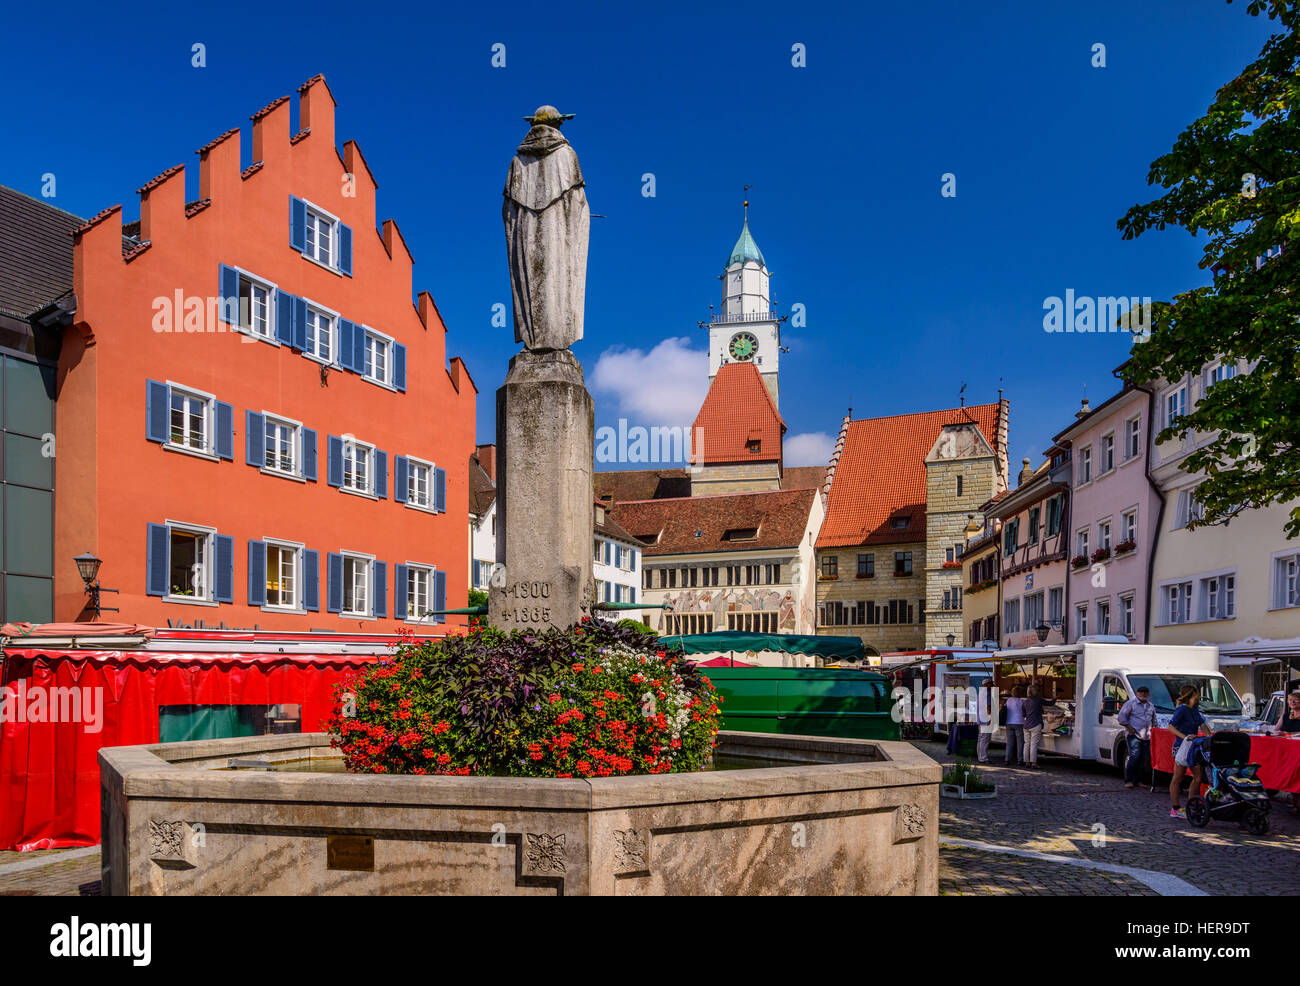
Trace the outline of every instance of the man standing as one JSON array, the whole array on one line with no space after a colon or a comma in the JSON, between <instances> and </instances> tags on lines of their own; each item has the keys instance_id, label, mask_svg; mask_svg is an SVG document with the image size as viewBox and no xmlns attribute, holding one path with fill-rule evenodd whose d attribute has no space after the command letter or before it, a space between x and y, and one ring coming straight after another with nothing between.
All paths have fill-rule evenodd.
<instances>
[{"instance_id":1,"label":"man standing","mask_svg":"<svg viewBox=\"0 0 1300 986\"><path fill-rule=\"evenodd\" d=\"M1136 697L1125 702L1118 714L1118 722L1126 729L1128 754L1125 766L1125 788L1137 788L1138 769L1141 762L1144 744L1148 744L1155 715L1155 708L1149 701L1149 688L1142 686L1136 690Z\"/></svg>"}]
</instances>

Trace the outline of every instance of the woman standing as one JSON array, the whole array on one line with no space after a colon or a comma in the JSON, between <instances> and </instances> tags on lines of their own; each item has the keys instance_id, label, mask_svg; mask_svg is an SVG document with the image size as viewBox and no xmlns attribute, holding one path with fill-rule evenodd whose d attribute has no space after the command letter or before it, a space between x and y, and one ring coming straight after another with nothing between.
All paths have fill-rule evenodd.
<instances>
[{"instance_id":1,"label":"woman standing","mask_svg":"<svg viewBox=\"0 0 1300 986\"><path fill-rule=\"evenodd\" d=\"M1037 684L1028 687L1028 697L1023 701L1022 710L1024 723L1023 728L1024 736L1023 745L1025 766L1031 769L1037 769L1037 754L1044 727L1043 710L1044 703L1041 698L1041 690Z\"/></svg>"},{"instance_id":2,"label":"woman standing","mask_svg":"<svg viewBox=\"0 0 1300 986\"><path fill-rule=\"evenodd\" d=\"M1005 764L1009 766L1016 766L1021 758L1021 750L1023 742L1023 703L1025 691L1023 686L1015 686L1011 696L1006 701L1006 745Z\"/></svg>"},{"instance_id":3,"label":"woman standing","mask_svg":"<svg viewBox=\"0 0 1300 986\"><path fill-rule=\"evenodd\" d=\"M1204 718L1198 710L1200 695L1196 688L1189 685L1182 689L1177 699L1177 706L1169 724L1169 729L1175 737L1173 747L1175 767L1169 790L1172 807L1170 813L1170 818L1186 818L1180 803L1181 784L1190 767L1192 776L1190 795L1198 795L1202 779L1202 764L1192 760L1195 744L1191 741L1202 731L1209 735Z\"/></svg>"}]
</instances>

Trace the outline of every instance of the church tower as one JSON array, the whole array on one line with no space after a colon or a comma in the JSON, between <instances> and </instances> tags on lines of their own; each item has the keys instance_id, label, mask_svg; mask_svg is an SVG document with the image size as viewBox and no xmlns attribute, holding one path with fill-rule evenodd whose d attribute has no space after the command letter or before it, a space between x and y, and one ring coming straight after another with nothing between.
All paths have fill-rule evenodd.
<instances>
[{"instance_id":1,"label":"church tower","mask_svg":"<svg viewBox=\"0 0 1300 986\"><path fill-rule=\"evenodd\" d=\"M778 376L781 320L771 310L769 287L770 275L762 255L748 228L746 200L744 224L740 236L731 252L722 275L721 310L712 314L709 325L709 377L711 386L722 365L748 361L757 369L773 400L779 406Z\"/></svg>"}]
</instances>

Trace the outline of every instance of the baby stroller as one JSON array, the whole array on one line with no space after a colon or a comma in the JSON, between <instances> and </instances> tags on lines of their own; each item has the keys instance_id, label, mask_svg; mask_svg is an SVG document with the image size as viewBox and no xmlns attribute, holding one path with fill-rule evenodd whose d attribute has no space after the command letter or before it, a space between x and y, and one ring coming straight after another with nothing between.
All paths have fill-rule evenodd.
<instances>
[{"instance_id":1,"label":"baby stroller","mask_svg":"<svg viewBox=\"0 0 1300 986\"><path fill-rule=\"evenodd\" d=\"M1256 775L1260 764L1249 763L1251 738L1245 733L1221 731L1206 739L1190 740L1197 744L1192 756L1201 758L1205 765L1207 789L1203 796L1194 796L1189 799L1186 810L1186 818L1194 826L1205 827L1212 818L1242 824L1253 834L1262 835L1268 832L1270 803L1268 793Z\"/></svg>"}]
</instances>

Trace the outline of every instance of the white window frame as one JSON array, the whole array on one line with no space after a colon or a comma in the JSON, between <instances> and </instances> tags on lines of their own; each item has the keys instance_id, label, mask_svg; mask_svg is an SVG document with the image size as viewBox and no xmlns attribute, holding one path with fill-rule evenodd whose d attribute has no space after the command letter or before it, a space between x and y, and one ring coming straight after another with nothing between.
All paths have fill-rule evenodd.
<instances>
[{"instance_id":1,"label":"white window frame","mask_svg":"<svg viewBox=\"0 0 1300 986\"><path fill-rule=\"evenodd\" d=\"M1236 618L1236 567L1202 574L1197 577L1195 591L1199 598L1195 599L1199 621L1211 622ZM1212 601L1218 608L1216 613L1211 610ZM1218 582L1217 586L1211 587L1210 582Z\"/></svg>"},{"instance_id":2,"label":"white window frame","mask_svg":"<svg viewBox=\"0 0 1300 986\"><path fill-rule=\"evenodd\" d=\"M1064 593L1064 586L1048 587L1046 594L1047 620L1054 622L1059 622L1063 619Z\"/></svg>"},{"instance_id":3,"label":"white window frame","mask_svg":"<svg viewBox=\"0 0 1300 986\"><path fill-rule=\"evenodd\" d=\"M413 582L416 576L424 576L424 591L425 597L423 609L428 610L432 609L434 598L435 579L436 567L428 564L409 562L405 563L407 571L407 584L406 588L407 604L407 611L401 615L402 622L420 624L436 622L437 616L411 616L416 594L412 592Z\"/></svg>"},{"instance_id":4,"label":"white window frame","mask_svg":"<svg viewBox=\"0 0 1300 986\"><path fill-rule=\"evenodd\" d=\"M1194 597L1196 582L1196 577L1181 577L1164 581L1159 584L1157 591L1158 614L1157 625L1162 626L1182 625L1193 622L1193 614L1196 601ZM1181 615L1182 619L1174 618Z\"/></svg>"},{"instance_id":5,"label":"white window frame","mask_svg":"<svg viewBox=\"0 0 1300 986\"><path fill-rule=\"evenodd\" d=\"M1120 632L1126 636L1131 637L1136 637L1135 618L1135 593L1129 592L1119 596L1120 624Z\"/></svg>"},{"instance_id":6,"label":"white window frame","mask_svg":"<svg viewBox=\"0 0 1300 986\"><path fill-rule=\"evenodd\" d=\"M215 595L215 562L217 528L168 519L163 522L167 530L168 545L167 590L163 602L211 606L218 605ZM203 595L186 596L173 594L171 580L171 560L172 538L174 532L204 536L202 565L204 570L199 579L205 590Z\"/></svg>"},{"instance_id":7,"label":"white window frame","mask_svg":"<svg viewBox=\"0 0 1300 986\"><path fill-rule=\"evenodd\" d=\"M364 618L368 619L373 618L374 608L374 568L375 556L357 552L341 551L340 571L342 580L340 606L342 617ZM365 594L365 610L347 609L347 602L349 581L348 576L348 561L365 564L365 569L363 590ZM356 582L353 578L352 583L355 602Z\"/></svg>"},{"instance_id":8,"label":"white window frame","mask_svg":"<svg viewBox=\"0 0 1300 986\"><path fill-rule=\"evenodd\" d=\"M1092 450L1091 446L1082 446L1079 451L1079 477L1075 485L1081 487L1091 482L1093 478L1092 467Z\"/></svg>"},{"instance_id":9,"label":"white window frame","mask_svg":"<svg viewBox=\"0 0 1300 986\"><path fill-rule=\"evenodd\" d=\"M271 537L264 537L263 579L267 601L262 608L267 611L276 612L303 612L303 558L304 544ZM270 556L272 550L292 552L293 564L291 598L291 603L272 603L269 584L270 568Z\"/></svg>"},{"instance_id":10,"label":"white window frame","mask_svg":"<svg viewBox=\"0 0 1300 986\"><path fill-rule=\"evenodd\" d=\"M1133 541L1136 547L1137 535L1137 525L1138 511L1137 506L1133 508L1123 511L1121 515L1121 529L1123 536L1120 542Z\"/></svg>"},{"instance_id":11,"label":"white window frame","mask_svg":"<svg viewBox=\"0 0 1300 986\"><path fill-rule=\"evenodd\" d=\"M415 457L407 456L407 476L406 505L411 508L434 512L434 484L435 468L433 463ZM425 486L426 490L426 502L420 503L413 499L412 492L417 468L427 471Z\"/></svg>"},{"instance_id":12,"label":"white window frame","mask_svg":"<svg viewBox=\"0 0 1300 986\"><path fill-rule=\"evenodd\" d=\"M1165 390L1161 396L1161 411L1163 427L1168 428L1179 418L1187 414L1189 392L1189 386L1185 381ZM1173 413L1172 403L1178 403L1177 414Z\"/></svg>"},{"instance_id":13,"label":"white window frame","mask_svg":"<svg viewBox=\"0 0 1300 986\"><path fill-rule=\"evenodd\" d=\"M341 479L340 489L351 494L374 497L375 479L375 446L357 439L344 437L340 453ZM353 453L352 460L355 464L355 452L362 449L365 453L365 486L361 488L348 482L349 470L348 472L349 450ZM354 476L356 471L355 467L353 471Z\"/></svg>"},{"instance_id":14,"label":"white window frame","mask_svg":"<svg viewBox=\"0 0 1300 986\"><path fill-rule=\"evenodd\" d=\"M336 273L341 273L339 262L340 238L339 232L341 221L337 216L307 200L302 198L304 206L303 257L319 266ZM308 230L314 230L312 223L313 213L318 220L323 220L329 224L330 237L329 248L329 261L320 260L319 239L314 253L308 251Z\"/></svg>"},{"instance_id":15,"label":"white window frame","mask_svg":"<svg viewBox=\"0 0 1300 986\"><path fill-rule=\"evenodd\" d=\"M1097 550L1104 548L1109 549L1113 548L1112 530L1112 519L1108 518L1097 523Z\"/></svg>"},{"instance_id":16,"label":"white window frame","mask_svg":"<svg viewBox=\"0 0 1300 986\"><path fill-rule=\"evenodd\" d=\"M1076 533L1076 555L1081 555L1091 560L1090 529L1086 527L1079 529Z\"/></svg>"},{"instance_id":17,"label":"white window frame","mask_svg":"<svg viewBox=\"0 0 1300 986\"><path fill-rule=\"evenodd\" d=\"M395 389L392 382L393 378L393 363L395 351L395 341L394 337L365 325L357 326L364 333L363 352L363 365L361 371L362 379L390 390ZM372 341L383 343L385 347L384 366L384 375L382 379L371 374L369 367Z\"/></svg>"},{"instance_id":18,"label":"white window frame","mask_svg":"<svg viewBox=\"0 0 1300 986\"><path fill-rule=\"evenodd\" d=\"M1300 549L1290 548L1273 553L1270 560L1270 609L1289 609L1300 607ZM1295 601L1288 601L1293 594Z\"/></svg>"},{"instance_id":19,"label":"white window frame","mask_svg":"<svg viewBox=\"0 0 1300 986\"><path fill-rule=\"evenodd\" d=\"M262 410L261 413L263 421L263 457L261 471L267 474L290 478L303 478L303 439L301 422ZM267 430L271 426L288 429L290 434L291 468L287 470L267 464L267 453L270 447Z\"/></svg>"},{"instance_id":20,"label":"white window frame","mask_svg":"<svg viewBox=\"0 0 1300 986\"><path fill-rule=\"evenodd\" d=\"M329 320L329 358L321 357L316 344L317 337L308 325L307 332L307 347L303 354L316 361L329 366L339 365L339 325L341 316L336 312L323 306L310 301L306 301L307 315L312 316L323 317Z\"/></svg>"},{"instance_id":21,"label":"white window frame","mask_svg":"<svg viewBox=\"0 0 1300 986\"><path fill-rule=\"evenodd\" d=\"M1113 471L1116 465L1115 452L1115 432L1111 431L1101 436L1099 444L1100 461L1098 475L1104 475Z\"/></svg>"},{"instance_id":22,"label":"white window frame","mask_svg":"<svg viewBox=\"0 0 1300 986\"><path fill-rule=\"evenodd\" d=\"M252 285L262 288L267 296L266 333L256 331L253 327L252 292L250 287L250 304L246 313L239 302L242 297L241 285L237 284L236 299L240 320L238 324L237 331L257 340L279 347L277 335L278 287L276 283L242 268L234 267L239 282L246 280ZM242 320L245 313L249 319L249 324L245 325Z\"/></svg>"},{"instance_id":23,"label":"white window frame","mask_svg":"<svg viewBox=\"0 0 1300 986\"><path fill-rule=\"evenodd\" d=\"M167 412L167 439L164 443L164 448L209 459L216 459L216 402L215 395L169 380L165 382L168 389ZM198 400L204 404L203 421L203 440L200 448L172 439L172 400L178 394L186 399ZM189 415L187 411L184 416L188 426Z\"/></svg>"},{"instance_id":24,"label":"white window frame","mask_svg":"<svg viewBox=\"0 0 1300 986\"><path fill-rule=\"evenodd\" d=\"M1212 362L1206 366L1203 378L1203 393L1208 393L1211 388L1218 383L1235 377L1241 372L1237 361L1220 359Z\"/></svg>"},{"instance_id":25,"label":"white window frame","mask_svg":"<svg viewBox=\"0 0 1300 986\"><path fill-rule=\"evenodd\" d=\"M1076 606L1076 619L1075 623L1076 635L1076 639L1088 635L1088 606L1086 603Z\"/></svg>"},{"instance_id":26,"label":"white window frame","mask_svg":"<svg viewBox=\"0 0 1300 986\"><path fill-rule=\"evenodd\" d=\"M1111 602L1110 597L1105 597L1096 600L1097 618L1097 628L1096 632L1102 635L1111 633Z\"/></svg>"},{"instance_id":27,"label":"white window frame","mask_svg":"<svg viewBox=\"0 0 1300 986\"><path fill-rule=\"evenodd\" d=\"M1126 420L1124 430L1124 454L1123 461L1131 461L1141 456L1141 416L1136 416Z\"/></svg>"}]
</instances>

